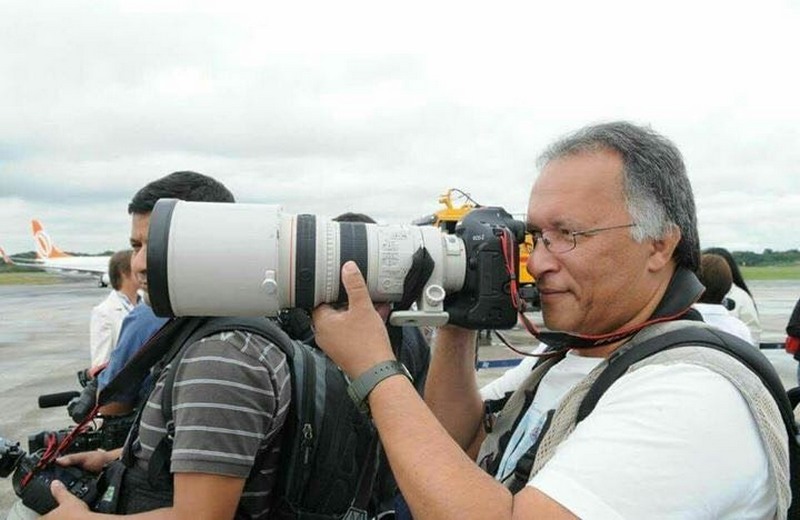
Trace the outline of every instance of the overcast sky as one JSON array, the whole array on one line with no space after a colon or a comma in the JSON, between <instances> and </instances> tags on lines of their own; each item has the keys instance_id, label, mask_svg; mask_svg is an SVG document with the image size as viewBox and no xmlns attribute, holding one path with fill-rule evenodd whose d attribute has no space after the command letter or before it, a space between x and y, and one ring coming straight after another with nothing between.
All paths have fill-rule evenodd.
<instances>
[{"instance_id":1,"label":"overcast sky","mask_svg":"<svg viewBox=\"0 0 800 520\"><path fill-rule=\"evenodd\" d=\"M468 192L480 203L504 206L513 213L524 213L538 153L552 140L586 123L621 119L647 124L674 140L683 152L697 200L702 245L754 251L800 248L800 84L800 1L611 1L483 2L472 8L468 2L326 2L72 1L0 0L0 246L13 253L31 250L30 218L39 217L61 248L91 253L126 247L129 228L126 203L140 186L172 171L189 169L217 176L244 202L280 203L286 211L335 215L344 211L366 211L383 223L400 223L437 210L437 196L452 186Z\"/></svg>"}]
</instances>

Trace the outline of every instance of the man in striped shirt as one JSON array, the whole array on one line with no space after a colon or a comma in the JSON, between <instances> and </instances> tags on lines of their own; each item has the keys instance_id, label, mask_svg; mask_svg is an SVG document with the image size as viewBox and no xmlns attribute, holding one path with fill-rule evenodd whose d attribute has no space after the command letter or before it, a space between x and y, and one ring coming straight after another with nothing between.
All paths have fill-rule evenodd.
<instances>
[{"instance_id":1,"label":"man in striped shirt","mask_svg":"<svg viewBox=\"0 0 800 520\"><path fill-rule=\"evenodd\" d=\"M175 366L162 371L143 409L138 434L130 446L134 461L123 481L118 510L122 514L139 513L135 517L145 519L193 519L268 518L279 455L280 431L285 420L291 397L288 365L284 354L266 339L248 332L232 331L209 336L184 347ZM233 197L225 187L213 179L193 172L177 172L146 185L136 194L129 205L132 222L131 243L134 253L131 266L147 295L146 263L149 222L152 210L159 197L198 201L233 202ZM169 463L172 482L150 482L147 470L151 455L167 431L161 407L164 379L170 370L176 370L172 399L172 414L175 428ZM60 505L44 519L91 519L109 516L88 511L87 506L57 483L51 489ZM78 465L97 472L106 464L119 458L122 450L98 451L65 456L58 462L67 465Z\"/></svg>"}]
</instances>

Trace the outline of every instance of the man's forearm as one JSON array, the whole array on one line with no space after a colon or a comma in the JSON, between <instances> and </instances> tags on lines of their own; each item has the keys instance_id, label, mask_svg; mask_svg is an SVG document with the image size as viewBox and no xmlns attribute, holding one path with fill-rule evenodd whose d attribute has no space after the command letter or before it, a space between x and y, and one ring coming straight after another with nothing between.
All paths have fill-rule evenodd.
<instances>
[{"instance_id":1,"label":"man's forearm","mask_svg":"<svg viewBox=\"0 0 800 520\"><path fill-rule=\"evenodd\" d=\"M475 353L475 332L455 327L441 327L436 333L434 353L430 365L425 392L425 402L440 422L457 443L466 451L475 445L483 436L481 425L483 414L483 404L478 391L474 365Z\"/></svg>"}]
</instances>

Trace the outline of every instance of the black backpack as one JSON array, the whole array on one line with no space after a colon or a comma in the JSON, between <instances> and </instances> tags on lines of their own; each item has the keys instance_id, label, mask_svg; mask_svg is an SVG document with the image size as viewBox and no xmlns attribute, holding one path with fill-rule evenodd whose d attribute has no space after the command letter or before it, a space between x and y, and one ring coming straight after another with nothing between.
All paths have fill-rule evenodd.
<instances>
[{"instance_id":1,"label":"black backpack","mask_svg":"<svg viewBox=\"0 0 800 520\"><path fill-rule=\"evenodd\" d=\"M238 330L258 334L273 343L285 353L291 371L292 401L281 435L281 454L274 494L275 500L270 511L270 519L327 520L346 520L365 519L376 514L375 504L380 500L372 496L380 448L378 435L368 416L360 412L347 394L348 381L342 372L325 354L303 342L290 339L274 322L264 318L183 318L192 322L183 325L179 340L180 350L173 356L167 355L162 361L163 367L172 357L172 366L176 366L185 351L183 347L203 338L225 331ZM157 448L151 459L150 476L168 471L171 442L166 441ZM176 371L170 370L165 379L162 403L162 411L168 430L172 424L172 391Z\"/></svg>"},{"instance_id":2,"label":"black backpack","mask_svg":"<svg viewBox=\"0 0 800 520\"><path fill-rule=\"evenodd\" d=\"M699 346L718 350L735 358L756 375L772 396L780 411L787 433L789 445L790 485L792 496L787 518L794 519L800 518L800 437L797 423L794 416L794 407L800 400L800 387L787 391L768 359L751 345L732 335L715 329L700 327L686 327L659 335L628 349L622 348L613 353L608 360L608 366L599 376L590 388L579 407L576 422L582 421L593 411L599 400L615 381L627 372L628 368L642 360L663 351L684 346ZM514 471L514 484L511 488L512 492L518 491L525 485L533 467L535 455L539 443L535 443L533 447L521 457ZM500 400L489 402L487 410L497 410L507 400L508 396Z\"/></svg>"}]
</instances>

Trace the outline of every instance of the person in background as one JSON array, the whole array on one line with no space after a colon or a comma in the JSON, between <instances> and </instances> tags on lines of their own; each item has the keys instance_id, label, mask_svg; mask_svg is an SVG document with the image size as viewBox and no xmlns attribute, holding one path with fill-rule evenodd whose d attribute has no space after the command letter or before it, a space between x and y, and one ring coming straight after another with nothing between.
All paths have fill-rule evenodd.
<instances>
[{"instance_id":1,"label":"person in background","mask_svg":"<svg viewBox=\"0 0 800 520\"><path fill-rule=\"evenodd\" d=\"M742 321L750 330L753 342L756 346L760 345L762 328L757 307L751 292L746 283L743 277L736 261L732 255L727 249L719 247L711 247L703 252L715 254L723 257L731 270L732 276L732 286L726 297L732 307L728 307L729 313Z\"/></svg>"},{"instance_id":2,"label":"person in background","mask_svg":"<svg viewBox=\"0 0 800 520\"><path fill-rule=\"evenodd\" d=\"M786 330L787 337L785 341L785 348L787 352L791 353L798 362L797 377L798 385L800 385L800 300L799 298L795 305L787 325Z\"/></svg>"},{"instance_id":3,"label":"person in background","mask_svg":"<svg viewBox=\"0 0 800 520\"><path fill-rule=\"evenodd\" d=\"M98 392L105 388L155 332L161 328L169 319L155 315L150 305L141 301L123 320L116 349L112 352L107 365L97 376L97 384ZM99 409L99 413L106 416L113 415L124 415L133 411L136 403L150 387L152 377L148 376L139 388L130 388L128 392L116 394L115 401L107 403Z\"/></svg>"},{"instance_id":4,"label":"person in background","mask_svg":"<svg viewBox=\"0 0 800 520\"><path fill-rule=\"evenodd\" d=\"M123 320L140 300L137 292L139 285L131 270L132 249L115 252L109 259L108 270L111 285L113 289L104 300L92 309L90 321L90 342L91 368L95 368L105 364L117 344Z\"/></svg>"},{"instance_id":5,"label":"person in background","mask_svg":"<svg viewBox=\"0 0 800 520\"><path fill-rule=\"evenodd\" d=\"M754 343L749 329L739 318L729 314L723 302L732 284L732 273L725 259L719 255L706 253L701 256L701 265L697 276L706 289L699 300L693 307L701 313L705 322L721 330L739 337L752 344Z\"/></svg>"}]
</instances>

